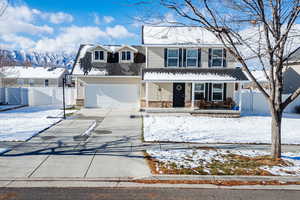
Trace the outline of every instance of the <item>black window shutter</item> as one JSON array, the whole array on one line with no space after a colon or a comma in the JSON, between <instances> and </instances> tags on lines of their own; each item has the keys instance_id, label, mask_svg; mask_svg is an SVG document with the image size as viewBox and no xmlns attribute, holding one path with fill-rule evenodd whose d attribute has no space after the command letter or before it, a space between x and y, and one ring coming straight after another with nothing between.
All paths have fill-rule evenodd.
<instances>
[{"instance_id":1,"label":"black window shutter","mask_svg":"<svg viewBox=\"0 0 300 200\"><path fill-rule=\"evenodd\" d=\"M114 59L117 64L119 61L119 53L115 53L114 56L115 54L115 59Z\"/></svg>"},{"instance_id":2,"label":"black window shutter","mask_svg":"<svg viewBox=\"0 0 300 200\"><path fill-rule=\"evenodd\" d=\"M209 83L209 101L212 101L212 83Z\"/></svg>"},{"instance_id":3,"label":"black window shutter","mask_svg":"<svg viewBox=\"0 0 300 200\"><path fill-rule=\"evenodd\" d=\"M201 48L199 48L198 51L198 67L201 67Z\"/></svg>"},{"instance_id":4,"label":"black window shutter","mask_svg":"<svg viewBox=\"0 0 300 200\"><path fill-rule=\"evenodd\" d=\"M209 101L209 83L205 83L205 100L208 101Z\"/></svg>"},{"instance_id":5,"label":"black window shutter","mask_svg":"<svg viewBox=\"0 0 300 200\"><path fill-rule=\"evenodd\" d=\"M227 97L227 85L228 84L224 83L223 92L223 100L226 101Z\"/></svg>"},{"instance_id":6,"label":"black window shutter","mask_svg":"<svg viewBox=\"0 0 300 200\"><path fill-rule=\"evenodd\" d=\"M164 66L167 67L167 56L168 50L166 47L164 50Z\"/></svg>"},{"instance_id":7,"label":"black window shutter","mask_svg":"<svg viewBox=\"0 0 300 200\"><path fill-rule=\"evenodd\" d=\"M208 61L208 67L211 67L212 51L211 47L210 49L209 47Z\"/></svg>"},{"instance_id":8,"label":"black window shutter","mask_svg":"<svg viewBox=\"0 0 300 200\"><path fill-rule=\"evenodd\" d=\"M186 67L187 65L186 60L186 56L187 50L185 49L183 49L183 67Z\"/></svg>"},{"instance_id":9,"label":"black window shutter","mask_svg":"<svg viewBox=\"0 0 300 200\"><path fill-rule=\"evenodd\" d=\"M226 49L223 49L223 55L224 53L223 58L223 67L227 67L227 53Z\"/></svg>"},{"instance_id":10,"label":"black window shutter","mask_svg":"<svg viewBox=\"0 0 300 200\"><path fill-rule=\"evenodd\" d=\"M180 48L179 51L179 67L180 67L184 66L181 64L183 63L182 60L182 50L184 49Z\"/></svg>"}]
</instances>

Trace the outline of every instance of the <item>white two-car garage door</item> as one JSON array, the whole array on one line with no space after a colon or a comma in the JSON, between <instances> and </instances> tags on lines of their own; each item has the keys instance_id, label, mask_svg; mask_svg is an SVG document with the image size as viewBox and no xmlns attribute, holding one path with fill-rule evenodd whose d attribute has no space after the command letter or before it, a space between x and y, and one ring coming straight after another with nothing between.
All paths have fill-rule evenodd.
<instances>
[{"instance_id":1,"label":"white two-car garage door","mask_svg":"<svg viewBox=\"0 0 300 200\"><path fill-rule=\"evenodd\" d=\"M128 107L137 108L139 104L139 85L137 84L125 84L121 83L117 84L111 83L103 83L99 84L90 84L86 85L85 90L85 107L90 108L117 108Z\"/></svg>"}]
</instances>

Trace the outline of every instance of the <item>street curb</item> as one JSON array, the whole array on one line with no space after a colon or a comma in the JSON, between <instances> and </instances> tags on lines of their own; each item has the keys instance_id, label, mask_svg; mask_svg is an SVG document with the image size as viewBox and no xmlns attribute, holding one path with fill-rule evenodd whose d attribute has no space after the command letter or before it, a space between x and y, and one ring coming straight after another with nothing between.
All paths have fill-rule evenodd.
<instances>
[{"instance_id":1,"label":"street curb","mask_svg":"<svg viewBox=\"0 0 300 200\"><path fill-rule=\"evenodd\" d=\"M229 186L222 186L211 184L173 184L161 183L153 184L139 183L127 181L107 181L101 180L103 181L81 180L62 180L60 181L54 180L7 180L5 181L1 180L0 183L0 188L50 188L48 187L55 188L167 188L190 189L216 189L239 190L293 190L300 191L300 185L251 185Z\"/></svg>"},{"instance_id":2,"label":"street curb","mask_svg":"<svg viewBox=\"0 0 300 200\"><path fill-rule=\"evenodd\" d=\"M271 181L290 182L300 182L300 176L233 176L229 175L225 176L215 175L153 175L150 180L188 180L192 181L201 180L205 180L224 181Z\"/></svg>"}]
</instances>

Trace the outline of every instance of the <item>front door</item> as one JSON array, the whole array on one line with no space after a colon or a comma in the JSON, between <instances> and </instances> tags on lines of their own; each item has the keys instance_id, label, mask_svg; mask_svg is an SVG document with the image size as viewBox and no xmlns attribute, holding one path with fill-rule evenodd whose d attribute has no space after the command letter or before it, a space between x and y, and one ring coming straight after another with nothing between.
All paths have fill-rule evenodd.
<instances>
[{"instance_id":1,"label":"front door","mask_svg":"<svg viewBox=\"0 0 300 200\"><path fill-rule=\"evenodd\" d=\"M185 83L173 83L173 107L184 107L185 105Z\"/></svg>"}]
</instances>

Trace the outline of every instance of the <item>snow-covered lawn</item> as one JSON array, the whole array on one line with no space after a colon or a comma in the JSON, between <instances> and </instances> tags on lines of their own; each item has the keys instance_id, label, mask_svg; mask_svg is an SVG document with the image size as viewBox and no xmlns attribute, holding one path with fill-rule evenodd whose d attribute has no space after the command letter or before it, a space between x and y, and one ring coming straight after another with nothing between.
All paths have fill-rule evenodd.
<instances>
[{"instance_id":1,"label":"snow-covered lawn","mask_svg":"<svg viewBox=\"0 0 300 200\"><path fill-rule=\"evenodd\" d=\"M0 112L0 141L25 141L37 134L41 131L49 127L61 119L57 117L62 117L63 111L56 107L44 106L40 106L38 107L26 107L19 109L9 111L5 112Z\"/></svg>"},{"instance_id":2,"label":"snow-covered lawn","mask_svg":"<svg viewBox=\"0 0 300 200\"><path fill-rule=\"evenodd\" d=\"M147 150L148 155L155 159L155 171L158 173L183 173L205 175L257 175L287 175L300 176L300 152L294 153L283 153L283 161L275 161L263 156L269 155L269 152L262 151L242 150L219 150L209 149L205 150L201 149L193 150L186 150L182 149L180 150Z\"/></svg>"},{"instance_id":3,"label":"snow-covered lawn","mask_svg":"<svg viewBox=\"0 0 300 200\"><path fill-rule=\"evenodd\" d=\"M152 116L144 118L144 137L145 141L162 141L183 142L206 143L271 143L271 117L267 116L244 116L240 118L216 118L210 117L188 116L164 116ZM282 127L282 144L300 144L300 115L290 115L285 117L284 116Z\"/></svg>"}]
</instances>

